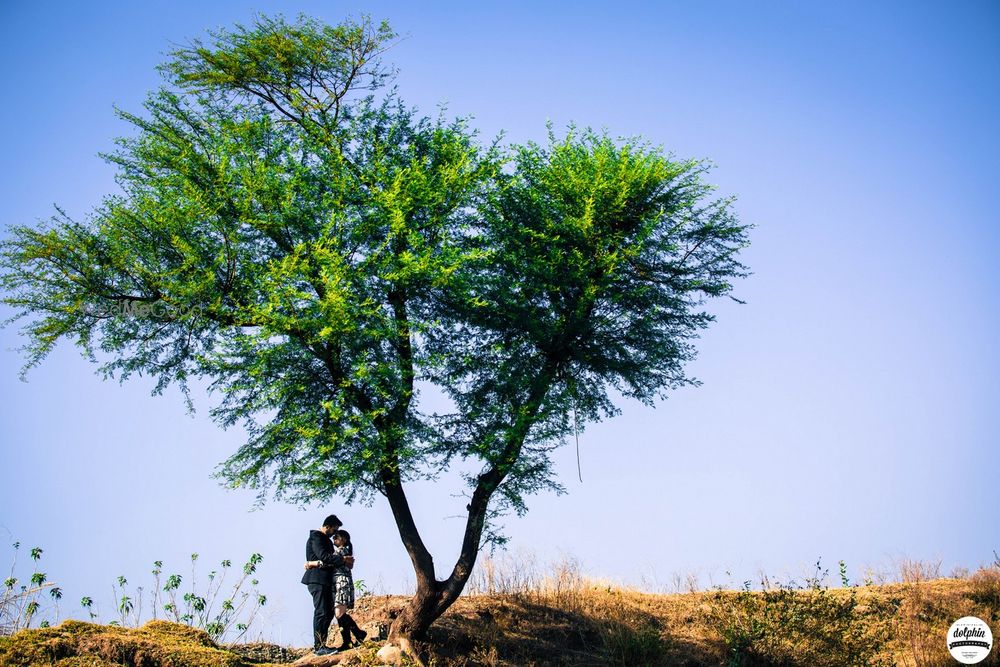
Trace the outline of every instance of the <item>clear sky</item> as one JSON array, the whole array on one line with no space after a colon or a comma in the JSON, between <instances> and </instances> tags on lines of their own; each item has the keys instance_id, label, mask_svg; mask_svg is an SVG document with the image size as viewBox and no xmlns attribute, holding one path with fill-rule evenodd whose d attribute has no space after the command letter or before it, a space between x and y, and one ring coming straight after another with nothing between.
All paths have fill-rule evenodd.
<instances>
[{"instance_id":1,"label":"clear sky","mask_svg":"<svg viewBox=\"0 0 1000 667\"><path fill-rule=\"evenodd\" d=\"M445 101L453 114L473 114L486 139L503 129L512 142L544 138L546 121L605 127L614 134L641 134L684 157L711 157L721 194L737 194L740 218L756 226L745 259L755 273L736 292L748 305L717 303L718 320L699 343L700 357L689 369L705 384L678 392L655 409L621 401L622 416L590 428L580 438L584 483L577 482L573 447L560 449L557 469L569 495L536 497L526 518L507 521L512 550L545 559L574 554L590 575L656 588L668 586L673 572L698 574L703 584L803 573L818 558L847 561L853 577L903 557L942 561L944 570L990 561L1000 542L996 521L1000 382L998 269L1000 190L1000 4L993 2L694 2L633 3L193 2L44 3L4 0L0 5L0 57L4 103L0 105L0 223L25 223L49 215L55 202L79 218L115 187L112 169L95 156L128 128L113 118L113 104L132 111L158 82L154 67L173 43L249 18L255 11L311 14L333 23L354 11L389 19L406 38L391 52L403 97L430 115ZM152 560L183 573L191 551L210 562L262 552L261 587L270 597L271 639L307 644L312 604L298 581L306 532L331 511L341 515L355 539L357 574L381 592L403 592L413 576L386 506L296 508L272 502L251 513L253 497L219 487L209 474L242 441L240 431L220 432L207 417L208 400L198 396L192 418L175 392L152 399L147 381L103 382L71 346L62 346L22 384L17 329L0 329L0 538L45 548L44 568L65 590L62 613L77 613L79 597L90 594L111 618L110 584L119 573L148 587ZM418 519L441 570L449 569L461 541L459 486L446 480L412 489Z\"/></svg>"}]
</instances>

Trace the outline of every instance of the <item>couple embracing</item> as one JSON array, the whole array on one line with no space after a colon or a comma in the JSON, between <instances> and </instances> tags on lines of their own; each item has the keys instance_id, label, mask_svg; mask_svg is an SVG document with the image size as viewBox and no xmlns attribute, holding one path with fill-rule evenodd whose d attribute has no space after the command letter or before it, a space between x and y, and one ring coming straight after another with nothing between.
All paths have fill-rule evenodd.
<instances>
[{"instance_id":1,"label":"couple embracing","mask_svg":"<svg viewBox=\"0 0 1000 667\"><path fill-rule=\"evenodd\" d=\"M352 646L351 637L353 633L355 645L362 643L367 635L356 623L347 611L354 607L354 586L351 570L354 564L353 549L349 534L341 528L343 524L336 515L329 515L319 530L311 530L307 541L305 570L302 579L313 599L314 609L313 629L314 639L314 652L318 655L325 655L348 649ZM327 648L326 643L329 629L335 617L340 629L342 644L339 649Z\"/></svg>"}]
</instances>

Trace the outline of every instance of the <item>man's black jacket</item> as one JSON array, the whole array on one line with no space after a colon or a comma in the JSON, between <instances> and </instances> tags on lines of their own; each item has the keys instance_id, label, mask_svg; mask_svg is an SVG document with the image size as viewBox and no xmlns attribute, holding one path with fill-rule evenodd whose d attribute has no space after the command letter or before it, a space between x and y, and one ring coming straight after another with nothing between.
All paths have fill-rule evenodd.
<instances>
[{"instance_id":1,"label":"man's black jacket","mask_svg":"<svg viewBox=\"0 0 1000 667\"><path fill-rule=\"evenodd\" d=\"M301 580L302 584L310 584L333 585L332 575L334 567L342 565L344 561L343 557L334 553L332 539L319 530L311 530L306 545L306 561L322 560L324 567L306 570Z\"/></svg>"}]
</instances>

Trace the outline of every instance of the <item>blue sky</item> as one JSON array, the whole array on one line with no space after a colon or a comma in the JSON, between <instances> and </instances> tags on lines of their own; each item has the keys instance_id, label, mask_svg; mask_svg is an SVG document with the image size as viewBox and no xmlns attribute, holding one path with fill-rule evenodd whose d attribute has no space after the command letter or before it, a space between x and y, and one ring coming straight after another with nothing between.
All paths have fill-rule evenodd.
<instances>
[{"instance_id":1,"label":"blue sky","mask_svg":"<svg viewBox=\"0 0 1000 667\"><path fill-rule=\"evenodd\" d=\"M761 570L777 576L801 576L819 556L831 565L844 558L854 577L903 557L942 561L944 570L989 561L1000 540L990 508L997 505L1000 285L995 259L1000 248L1000 132L1000 6L995 3L846 3L734 2L598 3L180 2L0 4L0 58L6 102L0 106L0 223L25 223L49 215L55 202L79 218L115 187L112 170L95 155L128 129L113 118L113 104L132 111L158 82L154 68L172 44L251 17L255 11L311 14L333 23L357 11L388 19L406 37L392 52L403 97L431 115L442 102L456 115L472 114L485 139L504 129L509 141L543 140L546 121L605 127L613 134L639 134L683 157L711 158L720 194L737 194L740 218L755 225L746 259L755 274L737 288L746 305L719 303L691 370L704 386L677 392L654 410L621 400L622 416L587 429L580 440L584 483L577 482L573 447L560 449L557 468L568 495L536 497L526 518L507 521L513 553L535 552L542 560L573 554L593 576L654 587L668 585L673 572L698 574L703 584L751 579ZM63 346L20 383L17 329L0 329L0 537L45 548L44 568L66 590L62 613L76 613L79 596L92 595L110 619L110 586L119 573L148 586L151 561L163 559L168 570L186 571L187 553L212 562L262 552L261 586L270 597L270 638L303 645L309 638L310 601L298 579L306 532L331 510L342 515L355 538L359 576L383 592L404 592L412 575L386 506L296 508L272 502L252 512L252 496L220 488L209 474L241 441L240 431L221 432L207 418L208 399L196 397L197 414L186 417L180 396L149 397L150 382L104 383L71 346ZM461 539L459 486L448 479L411 490L419 522L442 570L449 568Z\"/></svg>"}]
</instances>

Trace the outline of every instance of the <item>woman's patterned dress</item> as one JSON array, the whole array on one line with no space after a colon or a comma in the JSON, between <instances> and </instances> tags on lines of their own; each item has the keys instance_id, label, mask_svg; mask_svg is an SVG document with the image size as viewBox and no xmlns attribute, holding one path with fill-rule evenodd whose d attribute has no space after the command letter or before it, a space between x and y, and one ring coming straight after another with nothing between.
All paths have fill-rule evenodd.
<instances>
[{"instance_id":1,"label":"woman's patterned dress","mask_svg":"<svg viewBox=\"0 0 1000 667\"><path fill-rule=\"evenodd\" d=\"M335 604L344 605L349 609L353 609L355 600L353 579L351 571L346 565L342 565L333 569L333 581L335 589L334 598ZM346 545L342 547L334 546L334 552L339 555L344 556L349 556L353 555L353 550L351 545Z\"/></svg>"}]
</instances>

